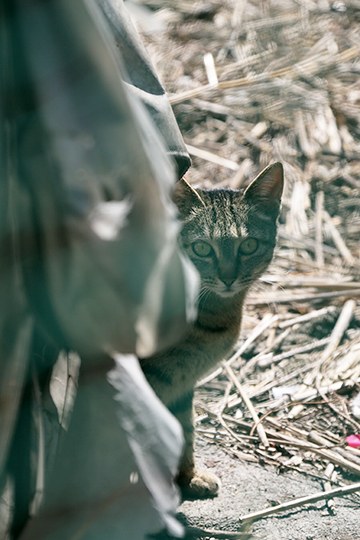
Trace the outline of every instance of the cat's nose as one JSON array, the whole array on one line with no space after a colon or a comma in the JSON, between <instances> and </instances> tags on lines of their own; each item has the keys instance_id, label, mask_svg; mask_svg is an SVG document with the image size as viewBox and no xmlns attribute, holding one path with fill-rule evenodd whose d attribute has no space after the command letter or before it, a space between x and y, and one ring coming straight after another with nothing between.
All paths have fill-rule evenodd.
<instances>
[{"instance_id":1,"label":"cat's nose","mask_svg":"<svg viewBox=\"0 0 360 540\"><path fill-rule=\"evenodd\" d=\"M232 278L221 278L221 281L225 284L227 288L230 288L233 283L234 283L235 279L236 278L230 277Z\"/></svg>"}]
</instances>

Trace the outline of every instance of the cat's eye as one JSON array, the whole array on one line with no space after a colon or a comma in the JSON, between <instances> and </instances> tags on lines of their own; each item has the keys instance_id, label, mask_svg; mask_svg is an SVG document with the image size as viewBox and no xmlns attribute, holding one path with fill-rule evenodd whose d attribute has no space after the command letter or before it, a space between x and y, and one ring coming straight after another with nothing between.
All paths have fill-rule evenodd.
<instances>
[{"instance_id":1,"label":"cat's eye","mask_svg":"<svg viewBox=\"0 0 360 540\"><path fill-rule=\"evenodd\" d=\"M213 249L210 244L204 241L197 241L193 243L192 244L192 249L195 255L199 256L200 257L208 257L212 255Z\"/></svg>"},{"instance_id":2,"label":"cat's eye","mask_svg":"<svg viewBox=\"0 0 360 540\"><path fill-rule=\"evenodd\" d=\"M241 253L245 255L250 255L254 253L257 249L258 247L258 243L257 239L249 237L249 238L244 239L241 243L239 248Z\"/></svg>"}]
</instances>

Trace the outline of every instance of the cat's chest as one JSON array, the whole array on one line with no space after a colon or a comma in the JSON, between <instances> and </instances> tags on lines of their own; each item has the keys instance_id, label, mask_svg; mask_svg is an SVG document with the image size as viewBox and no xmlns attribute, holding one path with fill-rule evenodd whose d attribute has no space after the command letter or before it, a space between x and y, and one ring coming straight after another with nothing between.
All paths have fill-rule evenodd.
<instances>
[{"instance_id":1,"label":"cat's chest","mask_svg":"<svg viewBox=\"0 0 360 540\"><path fill-rule=\"evenodd\" d=\"M197 325L194 327L188 339L189 342L194 345L193 349L195 354L202 352L204 353L204 362L209 364L211 368L211 365L223 359L231 350L237 341L240 330L240 324L237 326L233 326L230 328L225 329L219 328L208 328Z\"/></svg>"},{"instance_id":2,"label":"cat's chest","mask_svg":"<svg viewBox=\"0 0 360 540\"><path fill-rule=\"evenodd\" d=\"M212 306L206 310L200 310L197 320L191 328L186 337L173 348L150 358L142 360L142 366L149 381L161 399L168 405L176 401L193 389L197 381L230 354L239 337L241 322L241 304L228 305L224 306Z\"/></svg>"},{"instance_id":3,"label":"cat's chest","mask_svg":"<svg viewBox=\"0 0 360 540\"><path fill-rule=\"evenodd\" d=\"M169 405L177 401L184 395L193 389L197 381L214 367L230 353L237 340L240 328L233 327L225 330L208 329L194 326L186 338L174 348L168 351L150 358L142 360L142 367L150 383L164 403Z\"/></svg>"},{"instance_id":4,"label":"cat's chest","mask_svg":"<svg viewBox=\"0 0 360 540\"><path fill-rule=\"evenodd\" d=\"M213 368L231 352L238 338L240 328L232 328L225 331L216 331L195 327L185 341L177 348L173 358L173 363L169 365L169 371L172 372L173 387L185 389L193 387L197 381Z\"/></svg>"}]
</instances>

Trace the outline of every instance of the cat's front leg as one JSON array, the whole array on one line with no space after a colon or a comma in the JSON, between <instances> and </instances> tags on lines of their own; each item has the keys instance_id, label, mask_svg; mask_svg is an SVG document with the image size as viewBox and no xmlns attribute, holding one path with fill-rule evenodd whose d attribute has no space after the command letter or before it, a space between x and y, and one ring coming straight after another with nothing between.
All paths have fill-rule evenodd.
<instances>
[{"instance_id":1,"label":"cat's front leg","mask_svg":"<svg viewBox=\"0 0 360 540\"><path fill-rule=\"evenodd\" d=\"M215 475L205 470L200 470L195 466L194 455L194 435L193 412L193 390L187 394L181 397L170 409L179 421L183 429L185 442L184 450L180 464L177 481L182 493L183 499L196 499L211 498L217 495L220 487L220 479Z\"/></svg>"}]
</instances>

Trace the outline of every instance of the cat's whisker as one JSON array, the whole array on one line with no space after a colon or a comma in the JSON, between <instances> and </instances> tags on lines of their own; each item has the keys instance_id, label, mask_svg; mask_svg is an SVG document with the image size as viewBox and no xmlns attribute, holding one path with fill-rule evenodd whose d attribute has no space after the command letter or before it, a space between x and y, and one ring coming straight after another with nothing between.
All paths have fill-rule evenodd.
<instances>
[{"instance_id":1,"label":"cat's whisker","mask_svg":"<svg viewBox=\"0 0 360 540\"><path fill-rule=\"evenodd\" d=\"M266 298L266 293L268 293L268 289L266 285L266 283L257 281L254 285L253 287L253 291L256 295L258 293L259 297L262 298ZM268 307L269 311L276 311L276 303L273 301L267 301L263 304ZM281 287L281 290L283 290L283 287ZM251 300L249 303L251 304Z\"/></svg>"},{"instance_id":2,"label":"cat's whisker","mask_svg":"<svg viewBox=\"0 0 360 540\"><path fill-rule=\"evenodd\" d=\"M252 288L252 292L255 293L260 293L261 296L261 293L265 293L268 291L267 287L265 283L256 282L253 286Z\"/></svg>"},{"instance_id":3,"label":"cat's whisker","mask_svg":"<svg viewBox=\"0 0 360 540\"><path fill-rule=\"evenodd\" d=\"M265 281L263 280L261 281L257 281L255 285L256 289L257 290L261 292L264 291L268 292L268 288L267 285L273 285L273 283L269 281ZM286 291L286 287L280 283L277 283L277 291L285 292Z\"/></svg>"},{"instance_id":4,"label":"cat's whisker","mask_svg":"<svg viewBox=\"0 0 360 540\"><path fill-rule=\"evenodd\" d=\"M208 289L205 287L201 287L199 293L198 297L200 298L205 295Z\"/></svg>"},{"instance_id":5,"label":"cat's whisker","mask_svg":"<svg viewBox=\"0 0 360 540\"><path fill-rule=\"evenodd\" d=\"M269 280L262 280L262 284L268 285L272 285L272 282Z\"/></svg>"},{"instance_id":6,"label":"cat's whisker","mask_svg":"<svg viewBox=\"0 0 360 540\"><path fill-rule=\"evenodd\" d=\"M210 295L211 293L211 291L209 288L205 287L204 287L202 288L201 288L198 299L200 302L200 300L204 302L204 300L205 302Z\"/></svg>"}]
</instances>

